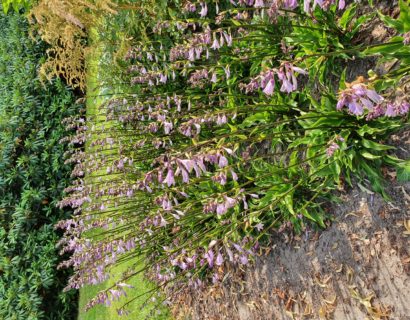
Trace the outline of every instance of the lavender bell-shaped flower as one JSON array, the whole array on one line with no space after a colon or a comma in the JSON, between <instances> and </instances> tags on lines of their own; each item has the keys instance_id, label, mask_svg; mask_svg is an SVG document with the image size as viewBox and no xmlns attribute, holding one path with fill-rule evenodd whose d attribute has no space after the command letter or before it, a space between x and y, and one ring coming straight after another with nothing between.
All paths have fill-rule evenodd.
<instances>
[{"instance_id":1,"label":"lavender bell-shaped flower","mask_svg":"<svg viewBox=\"0 0 410 320\"><path fill-rule=\"evenodd\" d=\"M173 185L175 185L174 171L173 170L170 166L168 169L168 172L165 178L164 183L166 183L170 188Z\"/></svg>"},{"instance_id":2,"label":"lavender bell-shaped flower","mask_svg":"<svg viewBox=\"0 0 410 320\"><path fill-rule=\"evenodd\" d=\"M202 18L206 17L208 12L208 8L206 2L202 2L200 3L201 7L200 16Z\"/></svg>"},{"instance_id":3,"label":"lavender bell-shaped flower","mask_svg":"<svg viewBox=\"0 0 410 320\"><path fill-rule=\"evenodd\" d=\"M223 257L221 253L222 252L219 252L216 259L215 263L217 266L221 266L223 263Z\"/></svg>"}]
</instances>

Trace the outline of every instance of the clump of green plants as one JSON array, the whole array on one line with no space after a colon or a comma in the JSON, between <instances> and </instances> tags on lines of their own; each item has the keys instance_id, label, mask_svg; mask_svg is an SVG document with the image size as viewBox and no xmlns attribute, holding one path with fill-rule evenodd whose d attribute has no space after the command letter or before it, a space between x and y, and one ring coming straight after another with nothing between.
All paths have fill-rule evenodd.
<instances>
[{"instance_id":1,"label":"clump of green plants","mask_svg":"<svg viewBox=\"0 0 410 320\"><path fill-rule=\"evenodd\" d=\"M357 182L388 197L380 169L385 166L396 168L398 180L406 181L409 177L409 161L397 158L392 147L383 142L394 132L408 125L409 102L406 84L409 76L409 7L407 1L400 0L400 17L393 19L380 13L357 14L358 4L341 1L241 0L237 1L161 2L154 3L161 20L152 21L141 12L144 29L133 34L132 45L119 65L123 66L123 72L106 85L123 88L99 108L104 117L74 118L69 125L77 130L70 143L84 142L90 148L88 154L74 152L70 160L77 164L73 173L78 178L60 205L74 207L78 216L58 224L65 229L64 252L74 253L63 265L74 267L75 272L67 288L76 288L105 281L112 266L130 260L135 262L117 283L97 295L88 305L109 304L133 289L126 282L137 273L146 272L159 286L176 293L178 286L186 284L195 288L225 280L227 265L249 265L259 250L260 243L268 240L273 232L302 232L325 227L330 215L323 205L335 198L336 190ZM396 29L396 36L381 43L355 44L361 25L377 17ZM346 80L347 66L350 62L370 57L382 61L395 60L397 68L378 75L373 69ZM130 299L118 313L127 314ZM140 3L152 10L153 1ZM140 259L146 259L146 267L141 268Z\"/></svg>"},{"instance_id":2,"label":"clump of green plants","mask_svg":"<svg viewBox=\"0 0 410 320\"><path fill-rule=\"evenodd\" d=\"M0 26L3 33L0 45L0 226L0 319L72 319L76 317L77 296L75 292L66 293L62 291L71 272L67 270L56 270L61 260L56 244L62 234L53 227L59 220L68 218L73 211L58 209L56 205L61 199L63 191L70 183L72 166L64 163L64 153L69 149L59 141L68 134L61 120L77 113L79 109L72 92L59 80L54 81L45 88L38 78L38 67L45 55L46 45L37 38L34 42L29 35L29 26L25 16L10 12L6 15L0 12Z\"/></svg>"},{"instance_id":3,"label":"clump of green plants","mask_svg":"<svg viewBox=\"0 0 410 320\"><path fill-rule=\"evenodd\" d=\"M3 0L1 1L2 5L2 8L5 13L8 13L11 7L16 12L23 8L27 10L30 6L32 2L31 0Z\"/></svg>"}]
</instances>

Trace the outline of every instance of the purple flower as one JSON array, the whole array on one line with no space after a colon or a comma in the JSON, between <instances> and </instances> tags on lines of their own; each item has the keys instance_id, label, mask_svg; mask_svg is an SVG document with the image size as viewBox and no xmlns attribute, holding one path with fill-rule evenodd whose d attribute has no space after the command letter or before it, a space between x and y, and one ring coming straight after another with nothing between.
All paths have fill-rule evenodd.
<instances>
[{"instance_id":1,"label":"purple flower","mask_svg":"<svg viewBox=\"0 0 410 320\"><path fill-rule=\"evenodd\" d=\"M172 122L169 122L165 121L164 123L163 121L164 133L166 134L170 134L171 130L173 129L173 125Z\"/></svg>"},{"instance_id":2,"label":"purple flower","mask_svg":"<svg viewBox=\"0 0 410 320\"><path fill-rule=\"evenodd\" d=\"M200 14L201 18L203 18L207 15L208 11L208 8L206 3L205 2L201 2L200 5L201 5L201 9Z\"/></svg>"},{"instance_id":3,"label":"purple flower","mask_svg":"<svg viewBox=\"0 0 410 320\"><path fill-rule=\"evenodd\" d=\"M410 104L407 102L402 102L398 109L399 109L399 113L400 115L404 115L408 113L410 108Z\"/></svg>"},{"instance_id":4,"label":"purple flower","mask_svg":"<svg viewBox=\"0 0 410 320\"><path fill-rule=\"evenodd\" d=\"M245 255L241 255L240 258L240 263L244 265L247 265L248 263L248 257Z\"/></svg>"},{"instance_id":5,"label":"purple flower","mask_svg":"<svg viewBox=\"0 0 410 320\"><path fill-rule=\"evenodd\" d=\"M304 11L307 13L311 12L310 11L310 0L304 0Z\"/></svg>"},{"instance_id":6,"label":"purple flower","mask_svg":"<svg viewBox=\"0 0 410 320\"><path fill-rule=\"evenodd\" d=\"M270 96L273 95L275 85L274 80L269 80L266 86L263 91L266 95Z\"/></svg>"},{"instance_id":7,"label":"purple flower","mask_svg":"<svg viewBox=\"0 0 410 320\"><path fill-rule=\"evenodd\" d=\"M229 79L231 74L230 72L230 68L229 65L225 68L226 67L223 68L225 72L226 78Z\"/></svg>"},{"instance_id":8,"label":"purple flower","mask_svg":"<svg viewBox=\"0 0 410 320\"><path fill-rule=\"evenodd\" d=\"M254 4L255 9L256 8L260 8L265 6L264 1L262 0L256 0Z\"/></svg>"},{"instance_id":9,"label":"purple flower","mask_svg":"<svg viewBox=\"0 0 410 320\"><path fill-rule=\"evenodd\" d=\"M213 71L212 76L210 81L213 83L216 83L217 81L217 76L215 72L214 73Z\"/></svg>"},{"instance_id":10,"label":"purple flower","mask_svg":"<svg viewBox=\"0 0 410 320\"><path fill-rule=\"evenodd\" d=\"M384 99L375 91L367 88L365 84L361 83L357 83L343 90L339 93L339 97L338 102L336 106L337 110L341 110L344 106L348 106L349 112L355 115L362 115L364 112L364 110L368 110L370 113L374 109L376 105L380 104Z\"/></svg>"},{"instance_id":11,"label":"purple flower","mask_svg":"<svg viewBox=\"0 0 410 320\"><path fill-rule=\"evenodd\" d=\"M215 263L217 266L221 266L223 263L223 257L221 253L222 252L219 252L216 259Z\"/></svg>"},{"instance_id":12,"label":"purple flower","mask_svg":"<svg viewBox=\"0 0 410 320\"><path fill-rule=\"evenodd\" d=\"M326 148L326 153L328 157L332 157L335 151L340 148L339 145L334 142L333 141L327 149Z\"/></svg>"},{"instance_id":13,"label":"purple flower","mask_svg":"<svg viewBox=\"0 0 410 320\"><path fill-rule=\"evenodd\" d=\"M216 212L218 215L222 215L226 213L228 209L225 204L226 203L218 203L216 207Z\"/></svg>"},{"instance_id":14,"label":"purple flower","mask_svg":"<svg viewBox=\"0 0 410 320\"><path fill-rule=\"evenodd\" d=\"M238 180L238 176L235 171L231 170L230 173L231 171L232 178L235 182L236 181Z\"/></svg>"},{"instance_id":15,"label":"purple flower","mask_svg":"<svg viewBox=\"0 0 410 320\"><path fill-rule=\"evenodd\" d=\"M211 248L207 253L205 253L204 257L207 261L210 268L213 268L214 262L214 253Z\"/></svg>"},{"instance_id":16,"label":"purple flower","mask_svg":"<svg viewBox=\"0 0 410 320\"><path fill-rule=\"evenodd\" d=\"M173 185L175 185L174 172L172 168L170 166L168 169L168 172L164 181L168 186L169 187Z\"/></svg>"},{"instance_id":17,"label":"purple flower","mask_svg":"<svg viewBox=\"0 0 410 320\"><path fill-rule=\"evenodd\" d=\"M265 225L261 223L257 223L259 224L255 225L255 230L256 228L259 232L263 230L264 226Z\"/></svg>"},{"instance_id":18,"label":"purple flower","mask_svg":"<svg viewBox=\"0 0 410 320\"><path fill-rule=\"evenodd\" d=\"M213 181L218 183L222 185L225 185L227 181L227 177L225 173L223 172L219 172L219 173L215 175L211 178Z\"/></svg>"},{"instance_id":19,"label":"purple flower","mask_svg":"<svg viewBox=\"0 0 410 320\"><path fill-rule=\"evenodd\" d=\"M221 155L219 156L219 160L218 164L219 168L222 168L228 165L228 161L226 157Z\"/></svg>"},{"instance_id":20,"label":"purple flower","mask_svg":"<svg viewBox=\"0 0 410 320\"><path fill-rule=\"evenodd\" d=\"M233 198L227 196L223 197L225 198L225 205L227 208L231 208L235 206L237 204L237 200Z\"/></svg>"},{"instance_id":21,"label":"purple flower","mask_svg":"<svg viewBox=\"0 0 410 320\"><path fill-rule=\"evenodd\" d=\"M222 125L227 123L227 119L226 115L222 114L223 115L218 115L216 123L218 125Z\"/></svg>"},{"instance_id":22,"label":"purple flower","mask_svg":"<svg viewBox=\"0 0 410 320\"><path fill-rule=\"evenodd\" d=\"M385 113L385 116L390 117L396 117L397 115L397 110L395 105L391 103L387 104L387 105Z\"/></svg>"},{"instance_id":23,"label":"purple flower","mask_svg":"<svg viewBox=\"0 0 410 320\"><path fill-rule=\"evenodd\" d=\"M213 42L213 43L211 47L213 50L217 50L220 49L220 45L218 40L216 39L216 35Z\"/></svg>"},{"instance_id":24,"label":"purple flower","mask_svg":"<svg viewBox=\"0 0 410 320\"><path fill-rule=\"evenodd\" d=\"M348 104L349 110L350 112L355 115L362 115L363 113L363 106L358 103L354 100L353 100Z\"/></svg>"}]
</instances>

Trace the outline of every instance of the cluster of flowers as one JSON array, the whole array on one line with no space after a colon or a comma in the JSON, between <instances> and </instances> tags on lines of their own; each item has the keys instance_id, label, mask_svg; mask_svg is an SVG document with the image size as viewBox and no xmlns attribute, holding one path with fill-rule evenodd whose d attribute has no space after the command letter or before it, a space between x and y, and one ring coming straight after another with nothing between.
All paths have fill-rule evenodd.
<instances>
[{"instance_id":1,"label":"cluster of flowers","mask_svg":"<svg viewBox=\"0 0 410 320\"><path fill-rule=\"evenodd\" d=\"M219 267L228 262L234 264L247 265L252 257L254 256L258 247L257 244L249 249L246 249L248 243L249 243L253 240L248 237L244 237L241 241L234 243L233 241L229 244L217 244L220 242L215 240L211 241L206 249L203 248L188 252L185 248L176 252L174 251L172 246L164 248L167 252L174 252L169 255L167 265L175 267L184 272L188 272L190 270L194 270L198 267L206 267L211 274L213 283L217 283L222 279L223 275L219 269L214 267ZM167 267L166 269L157 264L154 278L161 283L165 283L170 280L176 278L175 269ZM194 279L191 277L190 282L193 287L201 287L203 283L199 278Z\"/></svg>"},{"instance_id":2,"label":"cluster of flowers","mask_svg":"<svg viewBox=\"0 0 410 320\"><path fill-rule=\"evenodd\" d=\"M228 148L222 148L224 149L210 151L207 153L198 153L188 159L173 158L165 161L157 160L161 165L157 168L146 173L142 182L146 189L148 186L151 190L150 184L154 183L154 176L156 182L166 185L169 187L176 185L175 177L181 176L184 183L189 183L189 176L194 172L197 178L208 172L205 162L222 169L228 165L228 160L225 153L233 155L233 151Z\"/></svg>"},{"instance_id":3,"label":"cluster of flowers","mask_svg":"<svg viewBox=\"0 0 410 320\"><path fill-rule=\"evenodd\" d=\"M202 70L197 70L192 73L188 81L191 85L192 87L203 88L209 81L216 84L217 80L216 74L217 73L213 72L211 78L209 78L209 71L206 69L200 69Z\"/></svg>"},{"instance_id":4,"label":"cluster of flowers","mask_svg":"<svg viewBox=\"0 0 410 320\"><path fill-rule=\"evenodd\" d=\"M405 101L399 102L392 102L386 103L383 97L379 95L376 91L368 88L366 84L362 83L355 83L349 86L345 89L339 92L339 97L337 105L337 110L341 110L345 107L348 107L348 112L354 115L361 116L367 111L367 120L371 120L382 116L393 117L406 115L409 111L409 103Z\"/></svg>"},{"instance_id":5,"label":"cluster of flowers","mask_svg":"<svg viewBox=\"0 0 410 320\"><path fill-rule=\"evenodd\" d=\"M268 96L274 95L275 85L275 74L281 86L279 91L289 93L293 92L297 90L298 86L296 75L299 74L307 75L306 71L298 67L293 66L290 62L284 62L278 69L274 68L262 72L257 76L251 80L249 84L243 87L246 93L254 92L259 89L262 89L264 93Z\"/></svg>"},{"instance_id":6,"label":"cluster of flowers","mask_svg":"<svg viewBox=\"0 0 410 320\"><path fill-rule=\"evenodd\" d=\"M328 9L329 7L337 2L337 0L310 0L304 0L304 10L305 12L309 12L315 8L317 6L318 6L323 9ZM345 7L345 0L339 0L338 3L338 8L339 10L343 10ZM312 1L313 1L313 5L312 2Z\"/></svg>"},{"instance_id":7,"label":"cluster of flowers","mask_svg":"<svg viewBox=\"0 0 410 320\"><path fill-rule=\"evenodd\" d=\"M246 6L257 8L268 8L268 12L271 12L272 15L277 14L279 9L292 10L298 7L298 0L236 0L230 0L231 3L235 5ZM326 10L332 5L338 3L338 9L341 10L345 8L345 0L304 0L303 4L303 8L305 12L310 13L317 5L322 9ZM205 17L209 11L205 2L200 2L201 7L200 16ZM190 2L188 2L184 9L187 12L196 12L197 10L196 6ZM217 12L219 11L217 7Z\"/></svg>"},{"instance_id":8,"label":"cluster of flowers","mask_svg":"<svg viewBox=\"0 0 410 320\"><path fill-rule=\"evenodd\" d=\"M107 291L103 291L98 293L97 296L87 303L85 309L88 310L95 306L99 304L102 304L107 306L111 306L113 301L119 301L122 296L127 296L126 292L124 288L134 288L134 287L130 285L125 283L120 282L115 284L115 286ZM126 310L119 309L118 312L119 315L127 315L130 313Z\"/></svg>"},{"instance_id":9,"label":"cluster of flowers","mask_svg":"<svg viewBox=\"0 0 410 320\"><path fill-rule=\"evenodd\" d=\"M248 210L249 206L247 201L247 197L245 194L245 189L240 189L239 194L233 197L229 197L225 195L217 199L212 199L207 202L203 207L203 211L206 213L215 213L218 215L223 215L228 212L228 210L234 207L242 201L244 210ZM252 198L258 198L258 195L254 194L248 194ZM237 179L236 173L233 173Z\"/></svg>"},{"instance_id":10,"label":"cluster of flowers","mask_svg":"<svg viewBox=\"0 0 410 320\"><path fill-rule=\"evenodd\" d=\"M185 59L191 61L200 60L203 56L204 51L206 59L210 58L209 57L209 49L217 50L221 48L225 45L229 47L233 45L233 39L232 34L225 30L212 32L209 28L203 32L194 34L187 44L179 44L170 49L170 61L173 62L179 59Z\"/></svg>"},{"instance_id":11,"label":"cluster of flowers","mask_svg":"<svg viewBox=\"0 0 410 320\"><path fill-rule=\"evenodd\" d=\"M193 118L185 122L181 123L178 130L182 134L187 137L191 137L198 136L201 131L201 125L206 124L211 124L213 123L219 126L226 124L228 121L227 114L222 112L218 112L217 114L205 114L201 117ZM231 117L234 118L234 116Z\"/></svg>"}]
</instances>

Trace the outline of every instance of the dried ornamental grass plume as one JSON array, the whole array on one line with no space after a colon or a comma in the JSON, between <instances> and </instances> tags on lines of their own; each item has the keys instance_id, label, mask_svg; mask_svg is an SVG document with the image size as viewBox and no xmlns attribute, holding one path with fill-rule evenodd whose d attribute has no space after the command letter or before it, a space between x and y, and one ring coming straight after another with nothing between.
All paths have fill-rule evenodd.
<instances>
[{"instance_id":1,"label":"dried ornamental grass plume","mask_svg":"<svg viewBox=\"0 0 410 320\"><path fill-rule=\"evenodd\" d=\"M62 76L68 83L72 87L85 90L85 60L88 53L86 42L87 33L96 22L98 17L104 15L116 14L116 4L109 0L103 0L95 1L87 0L83 1L75 0L40 0L33 5L29 13L29 19L33 24L33 28L37 28L42 40L48 43L52 47L47 51L48 57L47 61L41 66L39 73L42 77L49 80Z\"/></svg>"}]
</instances>

